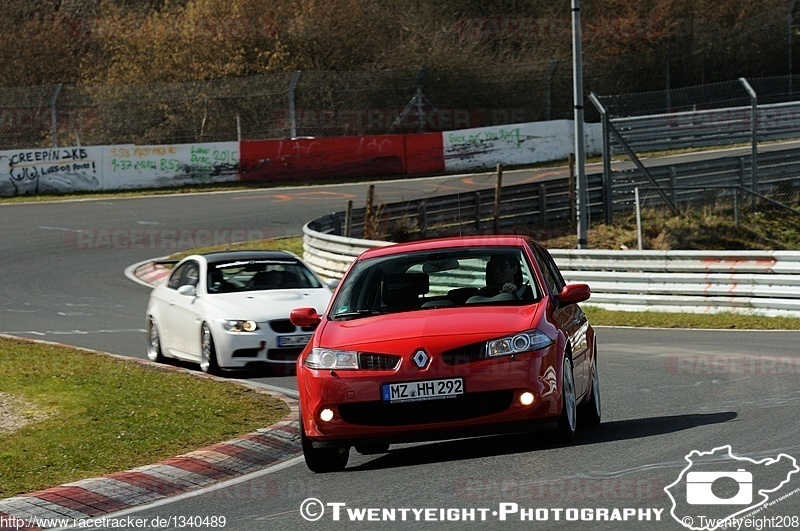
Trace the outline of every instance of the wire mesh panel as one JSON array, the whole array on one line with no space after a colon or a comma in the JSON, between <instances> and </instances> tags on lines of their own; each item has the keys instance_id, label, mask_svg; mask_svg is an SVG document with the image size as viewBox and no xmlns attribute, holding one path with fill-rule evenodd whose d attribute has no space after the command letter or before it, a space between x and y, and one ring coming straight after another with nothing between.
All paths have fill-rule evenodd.
<instances>
[{"instance_id":1,"label":"wire mesh panel","mask_svg":"<svg viewBox=\"0 0 800 531\"><path fill-rule=\"evenodd\" d=\"M0 148L5 149L36 147L44 147L52 145L52 127L51 102L57 94L58 86L0 88Z\"/></svg>"},{"instance_id":2,"label":"wire mesh panel","mask_svg":"<svg viewBox=\"0 0 800 531\"><path fill-rule=\"evenodd\" d=\"M751 209L777 207L786 210L800 203L800 141L800 101L795 100L795 87L800 81L798 75L732 81L677 90L613 96L594 96L607 114L606 156L613 153L619 156L611 175L613 213L632 214L634 188L640 188L641 200L651 204L659 203L675 214L718 205L724 195L732 193L728 187L739 187Z\"/></svg>"}]
</instances>

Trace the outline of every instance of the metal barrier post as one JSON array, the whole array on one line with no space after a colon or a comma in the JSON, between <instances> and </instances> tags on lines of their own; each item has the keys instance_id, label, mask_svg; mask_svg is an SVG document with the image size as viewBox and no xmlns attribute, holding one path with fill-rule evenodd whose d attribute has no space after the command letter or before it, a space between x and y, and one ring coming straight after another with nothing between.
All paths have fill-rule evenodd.
<instances>
[{"instance_id":1,"label":"metal barrier post","mask_svg":"<svg viewBox=\"0 0 800 531\"><path fill-rule=\"evenodd\" d=\"M344 236L350 239L351 235L352 227L353 204L353 200L348 200L346 208L345 219Z\"/></svg>"},{"instance_id":2,"label":"metal barrier post","mask_svg":"<svg viewBox=\"0 0 800 531\"><path fill-rule=\"evenodd\" d=\"M638 246L638 250L643 250L641 214L640 198L639 191L639 187L635 187L635 204L636 218L637 230Z\"/></svg>"},{"instance_id":3,"label":"metal barrier post","mask_svg":"<svg viewBox=\"0 0 800 531\"><path fill-rule=\"evenodd\" d=\"M494 200L494 209L493 230L494 234L499 234L499 224L501 205L502 181L502 165L497 163L497 175Z\"/></svg>"}]
</instances>

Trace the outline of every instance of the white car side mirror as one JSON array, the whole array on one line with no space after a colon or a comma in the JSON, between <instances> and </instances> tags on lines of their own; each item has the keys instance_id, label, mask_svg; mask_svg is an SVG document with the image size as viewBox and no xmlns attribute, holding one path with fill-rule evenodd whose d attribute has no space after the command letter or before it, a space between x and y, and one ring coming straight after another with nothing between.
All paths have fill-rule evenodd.
<instances>
[{"instance_id":1,"label":"white car side mirror","mask_svg":"<svg viewBox=\"0 0 800 531\"><path fill-rule=\"evenodd\" d=\"M185 285L179 287L177 291L180 295L183 295L193 297L197 297L197 291L195 286L189 285Z\"/></svg>"}]
</instances>

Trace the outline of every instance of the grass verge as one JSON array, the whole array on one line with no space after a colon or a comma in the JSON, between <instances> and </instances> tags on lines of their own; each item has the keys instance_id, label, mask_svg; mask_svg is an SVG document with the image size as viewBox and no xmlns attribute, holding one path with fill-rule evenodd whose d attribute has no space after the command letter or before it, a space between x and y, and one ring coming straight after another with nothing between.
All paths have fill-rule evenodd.
<instances>
[{"instance_id":1,"label":"grass verge","mask_svg":"<svg viewBox=\"0 0 800 531\"><path fill-rule=\"evenodd\" d=\"M6 497L153 463L268 426L284 417L290 411L282 401L232 383L228 383L71 348L0 337L0 389L28 406L16 413L32 421L16 431L0 433L0 498Z\"/></svg>"}]
</instances>

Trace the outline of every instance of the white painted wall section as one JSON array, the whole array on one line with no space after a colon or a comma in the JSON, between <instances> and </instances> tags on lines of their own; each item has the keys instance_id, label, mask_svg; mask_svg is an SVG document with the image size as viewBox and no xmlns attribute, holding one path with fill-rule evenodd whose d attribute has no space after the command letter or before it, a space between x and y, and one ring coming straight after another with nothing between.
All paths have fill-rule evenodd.
<instances>
[{"instance_id":1,"label":"white painted wall section","mask_svg":"<svg viewBox=\"0 0 800 531\"><path fill-rule=\"evenodd\" d=\"M521 165L566 159L570 153L574 153L574 122L570 120L558 120L546 122L537 122L443 132L443 147L446 172L488 168L492 168L499 164L508 165ZM585 124L586 154L599 154L602 149L602 130L600 124Z\"/></svg>"}]
</instances>

